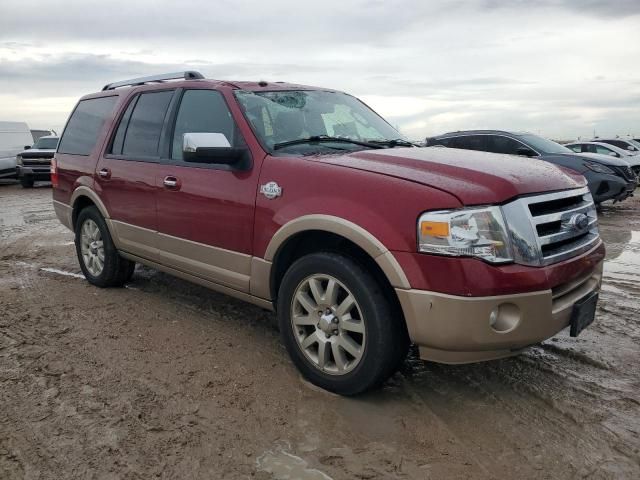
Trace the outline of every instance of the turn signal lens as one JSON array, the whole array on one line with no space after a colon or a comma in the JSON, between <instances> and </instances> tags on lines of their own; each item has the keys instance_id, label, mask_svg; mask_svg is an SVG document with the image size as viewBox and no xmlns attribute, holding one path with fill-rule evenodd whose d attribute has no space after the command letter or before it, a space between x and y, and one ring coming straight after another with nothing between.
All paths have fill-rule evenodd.
<instances>
[{"instance_id":1,"label":"turn signal lens","mask_svg":"<svg viewBox=\"0 0 640 480\"><path fill-rule=\"evenodd\" d=\"M421 232L423 236L442 237L447 237L449 234L449 224L446 222L424 221L421 224Z\"/></svg>"}]
</instances>

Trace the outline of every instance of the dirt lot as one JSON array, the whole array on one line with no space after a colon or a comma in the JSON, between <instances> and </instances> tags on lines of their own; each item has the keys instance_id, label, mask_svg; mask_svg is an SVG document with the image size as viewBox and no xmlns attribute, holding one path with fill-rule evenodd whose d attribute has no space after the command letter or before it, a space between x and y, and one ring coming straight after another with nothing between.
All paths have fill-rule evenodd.
<instances>
[{"instance_id":1,"label":"dirt lot","mask_svg":"<svg viewBox=\"0 0 640 480\"><path fill-rule=\"evenodd\" d=\"M603 208L600 227L608 248L604 285L596 323L575 340L564 333L516 358L468 366L445 366L420 362L414 355L383 389L355 399L343 398L315 389L300 378L279 341L272 314L140 266L127 288L101 290L89 285L79 274L71 233L59 224L52 210L49 186L24 191L18 185L0 184L0 479L145 478L376 479L380 478L481 479L640 478L640 200Z\"/></svg>"}]
</instances>

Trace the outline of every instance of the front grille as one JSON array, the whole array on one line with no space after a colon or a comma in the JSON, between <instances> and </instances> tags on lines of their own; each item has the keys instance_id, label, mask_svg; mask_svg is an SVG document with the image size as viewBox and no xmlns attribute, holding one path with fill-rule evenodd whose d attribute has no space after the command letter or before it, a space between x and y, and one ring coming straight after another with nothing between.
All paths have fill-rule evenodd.
<instances>
[{"instance_id":1,"label":"front grille","mask_svg":"<svg viewBox=\"0 0 640 480\"><path fill-rule=\"evenodd\" d=\"M23 158L21 163L25 166L46 166L51 164L51 158L37 158L27 159Z\"/></svg>"},{"instance_id":2,"label":"front grille","mask_svg":"<svg viewBox=\"0 0 640 480\"><path fill-rule=\"evenodd\" d=\"M599 241L596 209L588 188L524 197L502 207L509 228L516 261L522 264L540 266L556 263L580 254L595 246Z\"/></svg>"},{"instance_id":3,"label":"front grille","mask_svg":"<svg viewBox=\"0 0 640 480\"><path fill-rule=\"evenodd\" d=\"M632 181L636 179L636 174L635 174L630 166L610 166L618 175L629 181Z\"/></svg>"},{"instance_id":4,"label":"front grille","mask_svg":"<svg viewBox=\"0 0 640 480\"><path fill-rule=\"evenodd\" d=\"M640 165L636 166L631 167L631 168L633 172L636 177L636 178L640 178Z\"/></svg>"}]
</instances>

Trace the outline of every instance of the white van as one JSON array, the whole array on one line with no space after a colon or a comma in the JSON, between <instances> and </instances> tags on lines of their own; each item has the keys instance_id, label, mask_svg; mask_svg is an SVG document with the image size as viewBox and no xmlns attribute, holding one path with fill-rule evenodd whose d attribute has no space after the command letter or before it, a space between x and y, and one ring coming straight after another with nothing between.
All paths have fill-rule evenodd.
<instances>
[{"instance_id":1,"label":"white van","mask_svg":"<svg viewBox=\"0 0 640 480\"><path fill-rule=\"evenodd\" d=\"M33 137L27 123L23 122L14 122L0 121L0 178L16 178L16 155L27 148L30 148L34 142Z\"/></svg>"}]
</instances>

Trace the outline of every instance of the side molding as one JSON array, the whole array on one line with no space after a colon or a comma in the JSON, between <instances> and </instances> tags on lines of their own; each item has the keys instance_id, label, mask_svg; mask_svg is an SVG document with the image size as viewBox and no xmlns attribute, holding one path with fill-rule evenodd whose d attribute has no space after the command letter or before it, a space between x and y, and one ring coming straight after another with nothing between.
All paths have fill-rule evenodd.
<instances>
[{"instance_id":1,"label":"side molding","mask_svg":"<svg viewBox=\"0 0 640 480\"><path fill-rule=\"evenodd\" d=\"M335 216L319 214L313 214L300 217L285 224L277 231L271 240L265 252L265 261L272 263L278 250L289 238L298 233L313 230L323 231L339 235L355 243L373 258L382 270L393 287L403 289L411 289L410 284L400 265L390 251L372 234L357 224Z\"/></svg>"}]
</instances>

